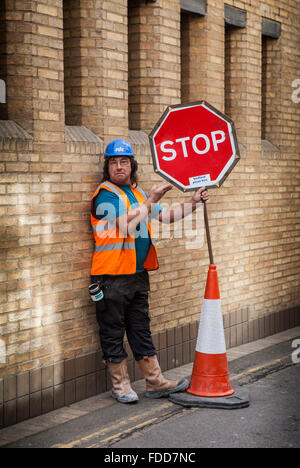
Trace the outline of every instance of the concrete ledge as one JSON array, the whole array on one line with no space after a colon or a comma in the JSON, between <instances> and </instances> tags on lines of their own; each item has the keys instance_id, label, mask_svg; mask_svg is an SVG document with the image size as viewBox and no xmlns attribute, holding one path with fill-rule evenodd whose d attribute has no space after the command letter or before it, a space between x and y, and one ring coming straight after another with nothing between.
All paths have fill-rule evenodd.
<instances>
[{"instance_id":1,"label":"concrete ledge","mask_svg":"<svg viewBox=\"0 0 300 468\"><path fill-rule=\"evenodd\" d=\"M94 143L103 144L103 140L100 138L90 130L87 128L83 126L66 126L66 141L69 142L87 142Z\"/></svg>"},{"instance_id":2,"label":"concrete ledge","mask_svg":"<svg viewBox=\"0 0 300 468\"><path fill-rule=\"evenodd\" d=\"M15 122L11 120L0 120L0 139L19 140L25 141L29 141L33 140L32 136L30 135L21 127Z\"/></svg>"},{"instance_id":3,"label":"concrete ledge","mask_svg":"<svg viewBox=\"0 0 300 468\"><path fill-rule=\"evenodd\" d=\"M83 126L66 126L65 131L65 140L67 145L67 149L68 153L89 154L103 154L104 150L104 141L90 130Z\"/></svg>"},{"instance_id":4,"label":"concrete ledge","mask_svg":"<svg viewBox=\"0 0 300 468\"><path fill-rule=\"evenodd\" d=\"M129 141L131 144L140 145L149 145L149 140L148 136L145 132L139 131L129 130L128 137Z\"/></svg>"},{"instance_id":5,"label":"concrete ledge","mask_svg":"<svg viewBox=\"0 0 300 468\"><path fill-rule=\"evenodd\" d=\"M9 152L22 151L26 152L28 151L32 151L33 145L33 137L20 126L15 122L11 120L0 120L0 150Z\"/></svg>"},{"instance_id":6,"label":"concrete ledge","mask_svg":"<svg viewBox=\"0 0 300 468\"><path fill-rule=\"evenodd\" d=\"M129 142L132 146L133 150L138 156L138 162L146 162L144 161L150 162L151 155L151 151L150 146L148 135L145 132L141 131L129 130L128 135L128 140Z\"/></svg>"},{"instance_id":7,"label":"concrete ledge","mask_svg":"<svg viewBox=\"0 0 300 468\"><path fill-rule=\"evenodd\" d=\"M280 157L281 156L281 152L280 149L275 146L270 142L267 140L262 140L262 156L266 158L272 159L276 159Z\"/></svg>"}]
</instances>

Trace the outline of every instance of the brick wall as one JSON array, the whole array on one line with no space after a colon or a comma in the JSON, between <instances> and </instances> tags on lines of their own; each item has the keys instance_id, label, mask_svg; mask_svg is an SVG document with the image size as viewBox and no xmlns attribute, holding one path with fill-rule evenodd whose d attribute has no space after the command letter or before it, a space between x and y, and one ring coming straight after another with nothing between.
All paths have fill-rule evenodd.
<instances>
[{"instance_id":1,"label":"brick wall","mask_svg":"<svg viewBox=\"0 0 300 468\"><path fill-rule=\"evenodd\" d=\"M90 199L99 182L104 144L116 136L128 137L134 146L139 164L140 185L146 190L163 181L153 172L147 135L167 105L204 99L230 115L235 120L242 159L220 189L211 191L208 207L214 256L218 270L227 346L232 347L299 324L299 189L300 105L292 101L293 85L299 69L299 14L296 0L289 0L279 7L276 1L226 1L227 5L247 10L247 28L224 27L224 1L207 0L207 15L180 14L180 0L151 2L130 0L128 15L125 0L109 1L13 0L1 4L1 77L7 83L7 104L0 104L0 257L0 426L13 423L108 389L110 384L100 358L97 324L87 291L93 244L89 221ZM152 273L150 302L153 335L164 370L192 360L208 264L201 209L186 237L180 237L180 226L171 226L169 236L160 228L159 244L160 270ZM262 46L262 17L282 23L280 39L270 39ZM190 197L173 189L163 201L175 203ZM141 377L130 354L130 373L133 378ZM266 71L262 80L262 62Z\"/></svg>"}]
</instances>

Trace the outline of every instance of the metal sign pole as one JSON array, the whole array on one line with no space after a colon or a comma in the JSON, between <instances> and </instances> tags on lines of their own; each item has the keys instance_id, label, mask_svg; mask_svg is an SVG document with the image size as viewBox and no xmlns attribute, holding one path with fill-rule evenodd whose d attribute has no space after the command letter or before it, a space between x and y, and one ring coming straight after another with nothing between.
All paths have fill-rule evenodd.
<instances>
[{"instance_id":1,"label":"metal sign pole","mask_svg":"<svg viewBox=\"0 0 300 468\"><path fill-rule=\"evenodd\" d=\"M205 201L203 201L204 207L204 218L205 222L206 236L208 245L209 257L211 266L212 265L214 265L214 262L212 248L210 232L208 219L208 215L207 206Z\"/></svg>"}]
</instances>

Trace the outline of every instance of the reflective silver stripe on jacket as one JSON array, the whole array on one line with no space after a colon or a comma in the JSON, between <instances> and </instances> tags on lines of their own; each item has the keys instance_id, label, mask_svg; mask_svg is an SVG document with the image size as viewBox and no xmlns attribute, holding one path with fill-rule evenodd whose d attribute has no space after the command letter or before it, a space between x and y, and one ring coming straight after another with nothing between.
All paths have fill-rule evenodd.
<instances>
[{"instance_id":1,"label":"reflective silver stripe on jacket","mask_svg":"<svg viewBox=\"0 0 300 468\"><path fill-rule=\"evenodd\" d=\"M108 188L110 190L120 198L121 198L123 202L123 199L120 192L119 191L114 185L107 181L102 184L101 183L101 188Z\"/></svg>"},{"instance_id":2,"label":"reflective silver stripe on jacket","mask_svg":"<svg viewBox=\"0 0 300 468\"><path fill-rule=\"evenodd\" d=\"M106 220L105 224L100 222L96 225L92 225L93 232L98 233L103 233L101 232L107 231L111 229L116 229L116 223L111 223L107 221Z\"/></svg>"},{"instance_id":3,"label":"reflective silver stripe on jacket","mask_svg":"<svg viewBox=\"0 0 300 468\"><path fill-rule=\"evenodd\" d=\"M135 250L135 243L133 242L120 242L112 244L107 244L100 246L96 245L95 248L95 252L100 252L118 250Z\"/></svg>"},{"instance_id":4,"label":"reflective silver stripe on jacket","mask_svg":"<svg viewBox=\"0 0 300 468\"><path fill-rule=\"evenodd\" d=\"M136 190L143 196L144 196L145 199L147 199L147 197L146 193L143 191L144 190L139 187L135 187L135 191Z\"/></svg>"},{"instance_id":5,"label":"reflective silver stripe on jacket","mask_svg":"<svg viewBox=\"0 0 300 468\"><path fill-rule=\"evenodd\" d=\"M110 189L111 190L118 196L123 200L123 199L119 191L114 185L107 181L102 184L101 183L101 187ZM143 190L142 188L138 187L134 187L134 190L136 190L146 199L147 199L147 195L146 194ZM126 196L126 193L125 194Z\"/></svg>"},{"instance_id":6,"label":"reflective silver stripe on jacket","mask_svg":"<svg viewBox=\"0 0 300 468\"><path fill-rule=\"evenodd\" d=\"M107 182L102 183L100 187L105 189L105 188L112 191L119 199L120 203L122 203L122 204L126 211L127 209L127 208L123 198L121 194L117 188L112 184L110 182L106 181Z\"/></svg>"},{"instance_id":7,"label":"reflective silver stripe on jacket","mask_svg":"<svg viewBox=\"0 0 300 468\"><path fill-rule=\"evenodd\" d=\"M139 192L143 197L144 195L144 197L146 201L148 197L146 193L139 187L135 187L135 190L139 191ZM147 218L148 222L151 222L152 221L151 214L147 216L149 217ZM150 210L151 212L151 209Z\"/></svg>"}]
</instances>

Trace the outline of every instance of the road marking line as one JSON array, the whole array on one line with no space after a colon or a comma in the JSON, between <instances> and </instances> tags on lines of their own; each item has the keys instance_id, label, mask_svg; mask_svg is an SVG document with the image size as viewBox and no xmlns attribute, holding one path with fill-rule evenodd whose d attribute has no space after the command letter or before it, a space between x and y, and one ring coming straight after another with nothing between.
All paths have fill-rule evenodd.
<instances>
[{"instance_id":1,"label":"road marking line","mask_svg":"<svg viewBox=\"0 0 300 468\"><path fill-rule=\"evenodd\" d=\"M76 445L82 442L89 440L98 436L104 435L108 432L118 429L124 425L129 422L133 422L144 417L148 417L150 415L163 409L169 408L175 404L169 402L161 405L156 408L136 415L129 418L125 420L118 421L117 423L110 426L105 427L100 430L83 437L77 440L70 442L66 444L55 444L50 448L72 448Z\"/></svg>"},{"instance_id":2,"label":"road marking line","mask_svg":"<svg viewBox=\"0 0 300 468\"><path fill-rule=\"evenodd\" d=\"M151 419L149 420L127 429L122 432L113 435L105 439L103 439L97 444L87 447L87 448L91 448L99 445L99 443L106 443L110 441L111 440L118 438L124 434L129 433L135 430L146 426L149 425L158 420L157 416L156 418Z\"/></svg>"},{"instance_id":3,"label":"road marking line","mask_svg":"<svg viewBox=\"0 0 300 468\"><path fill-rule=\"evenodd\" d=\"M235 374L232 378L231 376L231 380L235 380L241 378L239 377L245 376L249 374L254 373L265 368L267 368L275 364L282 362L288 356L284 356L283 358L276 359L272 361L270 361L261 365L247 370L238 374Z\"/></svg>"}]
</instances>

